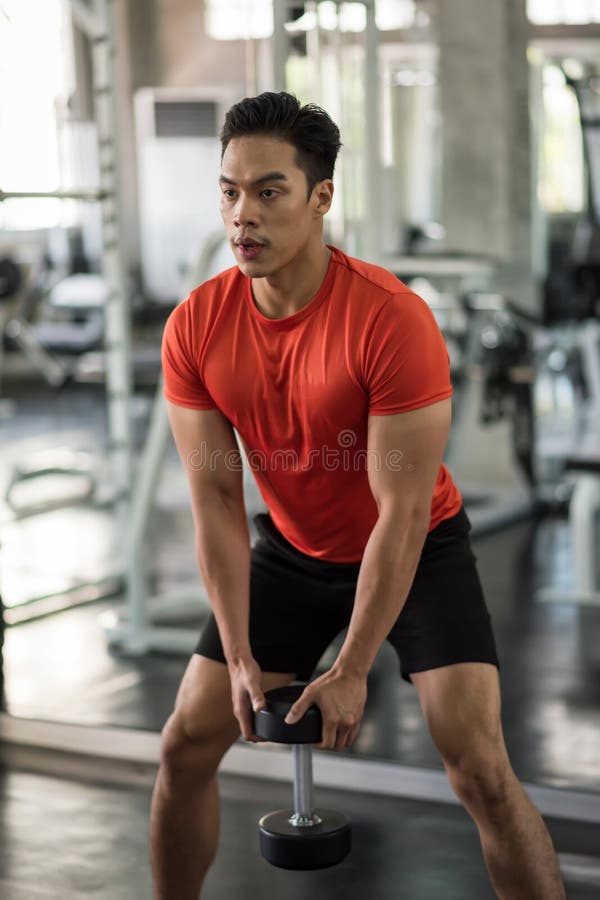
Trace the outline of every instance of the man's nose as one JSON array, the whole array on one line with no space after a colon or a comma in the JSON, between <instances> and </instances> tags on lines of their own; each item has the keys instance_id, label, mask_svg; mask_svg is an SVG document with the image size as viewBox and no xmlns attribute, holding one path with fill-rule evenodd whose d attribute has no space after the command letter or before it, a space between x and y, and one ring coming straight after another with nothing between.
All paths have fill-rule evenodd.
<instances>
[{"instance_id":1,"label":"man's nose","mask_svg":"<svg viewBox=\"0 0 600 900\"><path fill-rule=\"evenodd\" d=\"M258 211L256 207L256 202L251 198L246 195L241 195L234 209L234 224L239 227L251 225L256 225L258 221Z\"/></svg>"}]
</instances>

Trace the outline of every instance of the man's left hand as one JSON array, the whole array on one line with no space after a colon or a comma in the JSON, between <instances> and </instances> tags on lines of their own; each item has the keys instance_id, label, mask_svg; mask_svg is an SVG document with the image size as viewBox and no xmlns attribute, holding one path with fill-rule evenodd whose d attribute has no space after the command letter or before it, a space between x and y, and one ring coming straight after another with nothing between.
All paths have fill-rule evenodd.
<instances>
[{"instance_id":1,"label":"man's left hand","mask_svg":"<svg viewBox=\"0 0 600 900\"><path fill-rule=\"evenodd\" d=\"M285 719L286 724L293 724L299 720L313 703L319 707L322 715L322 742L314 745L318 749L331 749L340 750L350 746L356 738L364 712L367 694L366 678L339 673L331 669L309 684L291 708Z\"/></svg>"}]
</instances>

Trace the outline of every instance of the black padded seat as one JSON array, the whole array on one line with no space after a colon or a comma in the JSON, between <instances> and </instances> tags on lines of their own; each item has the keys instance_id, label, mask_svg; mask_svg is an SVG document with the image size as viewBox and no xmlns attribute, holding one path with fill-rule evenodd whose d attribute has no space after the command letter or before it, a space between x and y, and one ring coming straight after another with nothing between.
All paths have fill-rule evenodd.
<instances>
[{"instance_id":1,"label":"black padded seat","mask_svg":"<svg viewBox=\"0 0 600 900\"><path fill-rule=\"evenodd\" d=\"M569 471L577 471L600 475L600 450L597 455L586 453L577 454L567 457L565 461L565 469Z\"/></svg>"}]
</instances>

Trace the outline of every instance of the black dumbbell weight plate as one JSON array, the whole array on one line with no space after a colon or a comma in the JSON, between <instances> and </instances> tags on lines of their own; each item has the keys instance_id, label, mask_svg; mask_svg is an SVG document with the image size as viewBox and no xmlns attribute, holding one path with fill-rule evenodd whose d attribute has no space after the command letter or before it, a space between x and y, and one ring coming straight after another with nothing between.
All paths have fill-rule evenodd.
<instances>
[{"instance_id":1,"label":"black dumbbell weight plate","mask_svg":"<svg viewBox=\"0 0 600 900\"><path fill-rule=\"evenodd\" d=\"M299 870L319 869L336 865L346 857L351 849L351 826L348 818L336 811L317 809L314 813L322 820L319 824L303 827L292 825L289 821L293 814L293 809L275 811L262 817L259 822L259 837L261 854L269 863L280 868Z\"/></svg>"},{"instance_id":2,"label":"black dumbbell weight plate","mask_svg":"<svg viewBox=\"0 0 600 900\"><path fill-rule=\"evenodd\" d=\"M265 707L254 715L255 735L271 742L291 744L310 743L320 743L322 736L322 720L319 708L315 705L310 706L300 721L292 725L285 724L284 720L289 710L298 699L305 688L307 684L297 684L271 690L265 694Z\"/></svg>"}]
</instances>

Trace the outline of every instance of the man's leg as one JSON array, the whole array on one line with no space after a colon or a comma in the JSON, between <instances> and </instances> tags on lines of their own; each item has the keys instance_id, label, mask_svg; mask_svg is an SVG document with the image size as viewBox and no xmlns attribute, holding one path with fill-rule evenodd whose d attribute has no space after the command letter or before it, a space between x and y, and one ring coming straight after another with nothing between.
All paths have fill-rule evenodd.
<instances>
[{"instance_id":1,"label":"man's leg","mask_svg":"<svg viewBox=\"0 0 600 900\"><path fill-rule=\"evenodd\" d=\"M219 801L217 770L223 756L239 735L239 726L233 714L229 673L226 665L195 654L191 659L179 689L174 711L163 730L160 767L153 794L150 827L150 838L155 900L198 900L204 878L216 855L219 829ZM263 673L262 687L264 691L288 684L295 678L295 674Z\"/></svg>"},{"instance_id":2,"label":"man's leg","mask_svg":"<svg viewBox=\"0 0 600 900\"><path fill-rule=\"evenodd\" d=\"M496 893L501 900L565 900L565 891L552 841L539 813L532 804L512 770L504 742L500 717L500 694L498 672L494 665L476 663L462 663L411 675L432 737L441 755L452 787L477 826L487 867Z\"/></svg>"}]
</instances>

